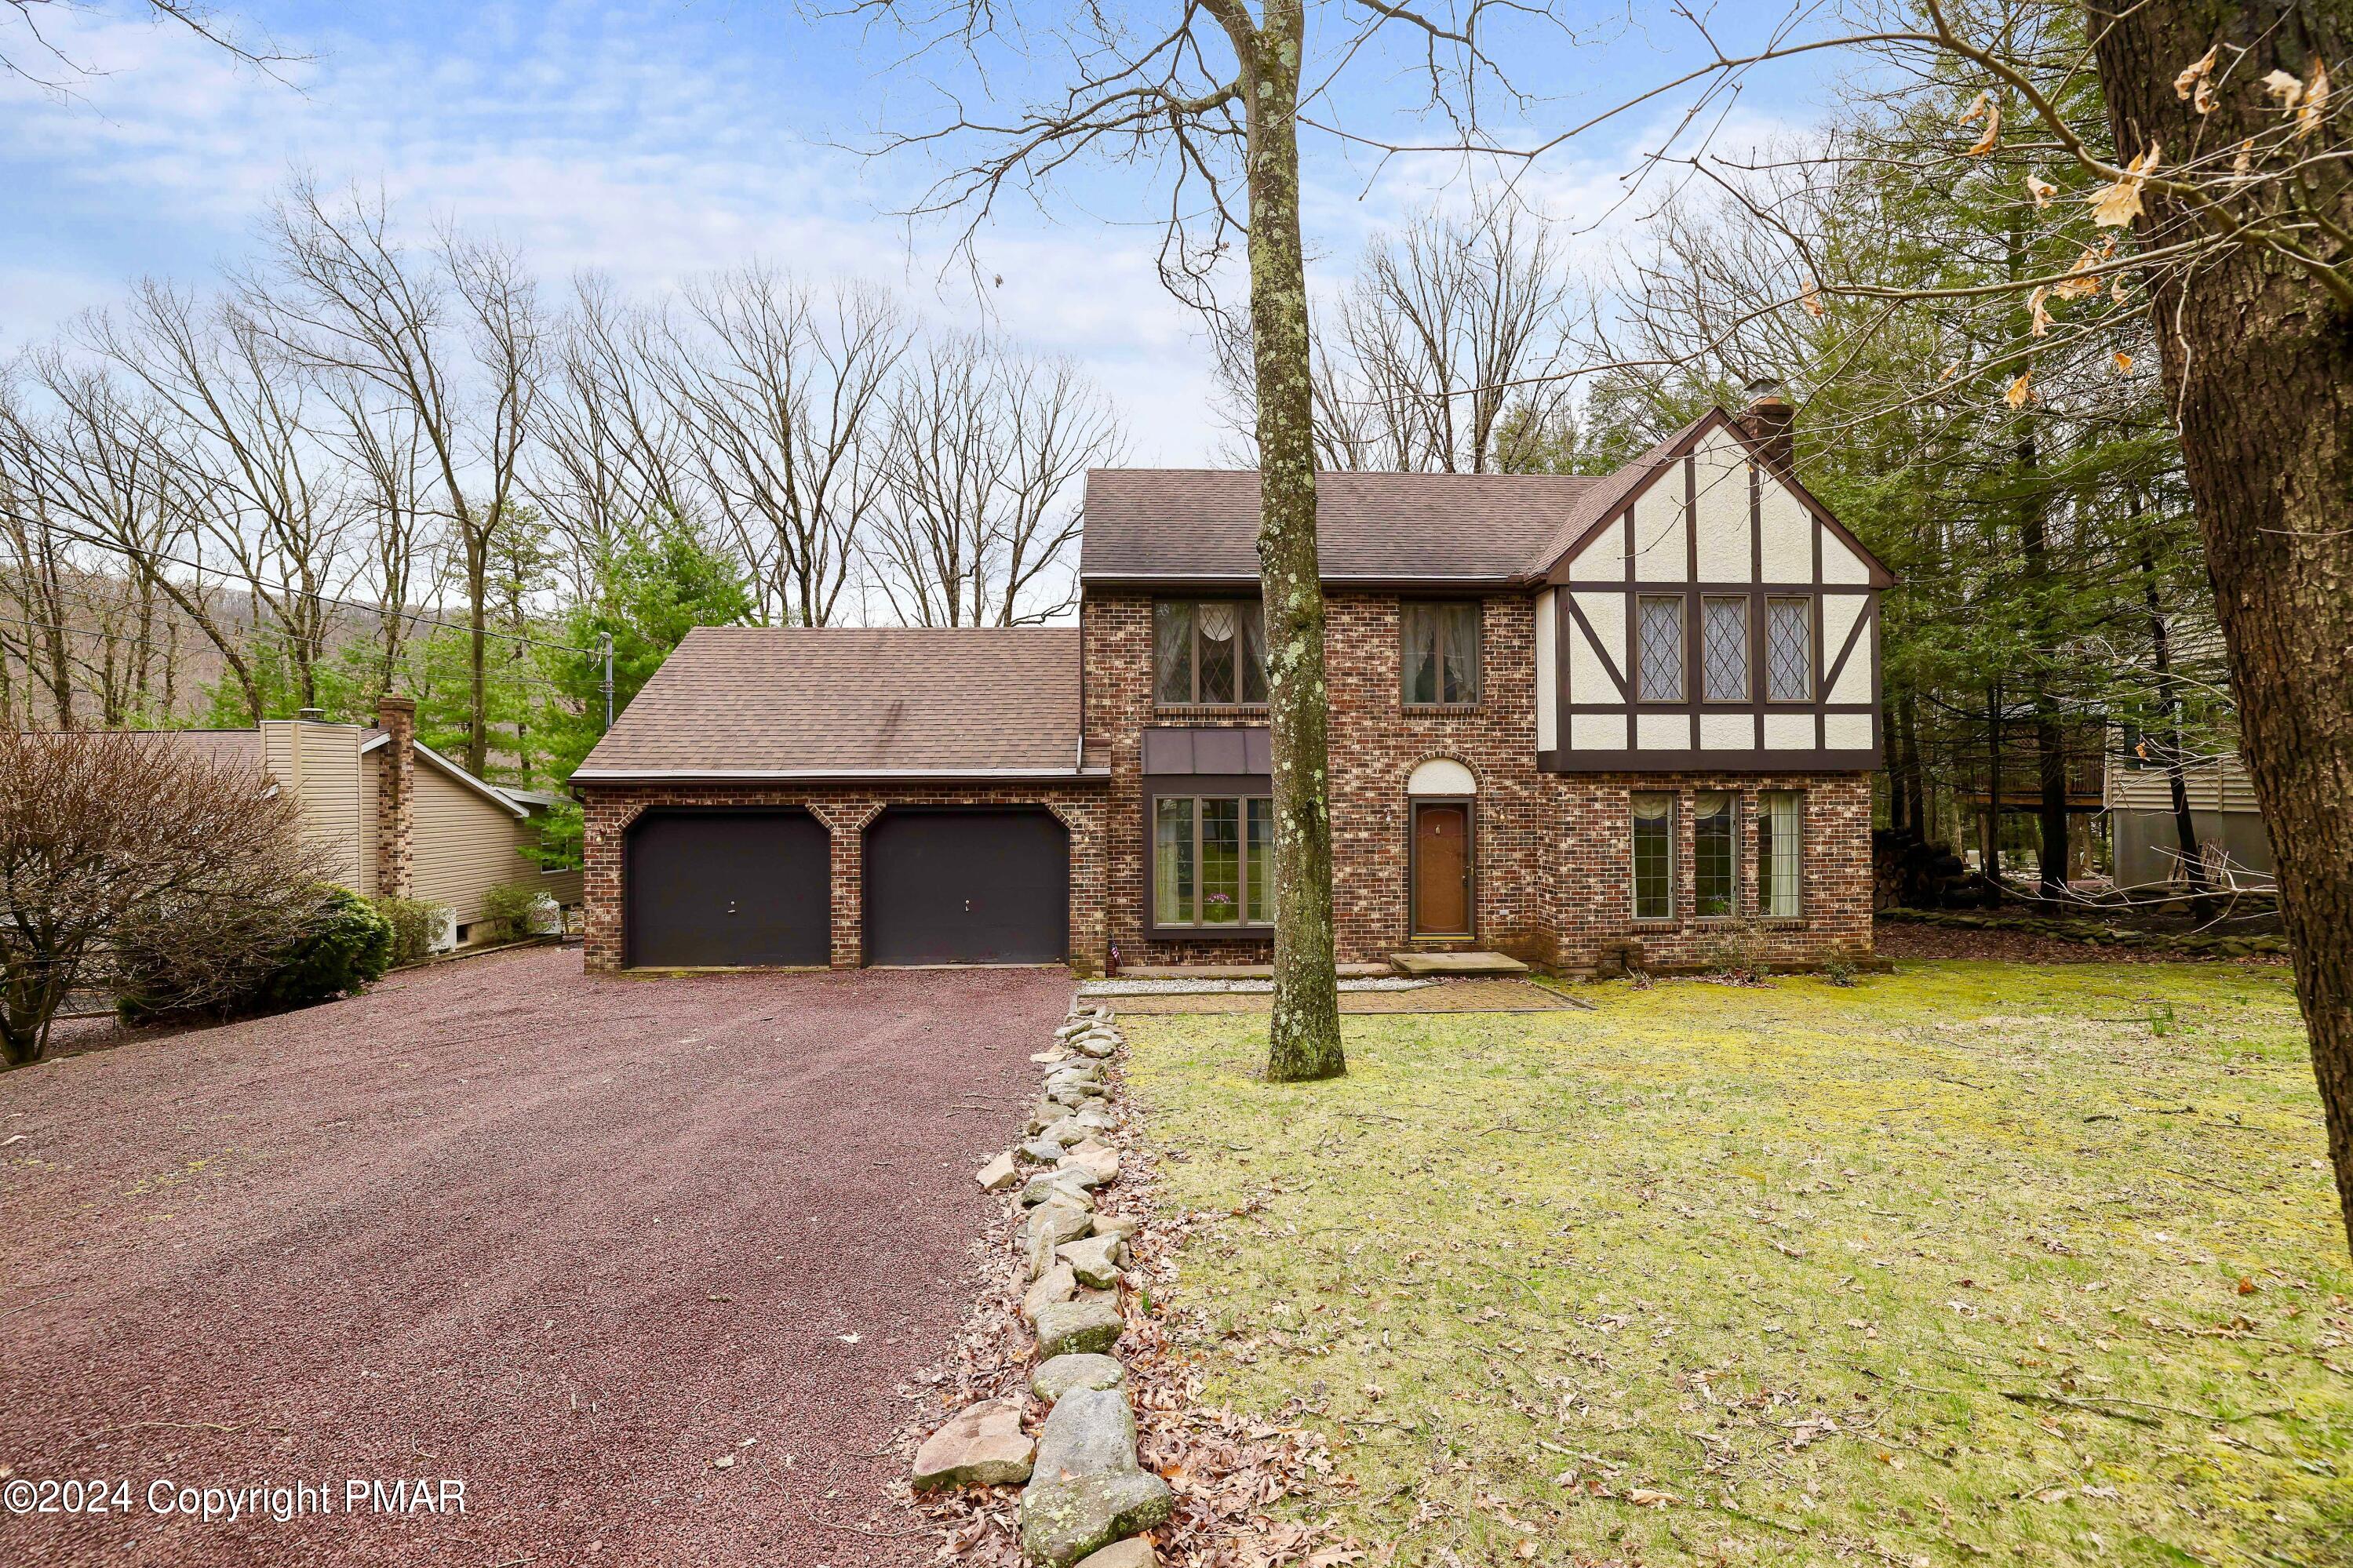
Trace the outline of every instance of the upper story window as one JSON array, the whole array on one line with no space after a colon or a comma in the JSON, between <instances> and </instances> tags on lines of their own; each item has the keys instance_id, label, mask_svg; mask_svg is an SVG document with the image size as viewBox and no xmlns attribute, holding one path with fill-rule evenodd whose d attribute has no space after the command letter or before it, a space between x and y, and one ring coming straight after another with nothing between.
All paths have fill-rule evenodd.
<instances>
[{"instance_id":1,"label":"upper story window","mask_svg":"<svg viewBox=\"0 0 2353 1568\"><path fill-rule=\"evenodd\" d=\"M1164 600L1155 602L1155 701L1164 706L1262 704L1267 700L1261 611L1258 602L1232 600L1191 601Z\"/></svg>"},{"instance_id":2,"label":"upper story window","mask_svg":"<svg viewBox=\"0 0 2353 1568\"><path fill-rule=\"evenodd\" d=\"M1408 705L1471 706L1479 701L1481 606L1476 603L1423 603L1406 600L1401 606L1403 700Z\"/></svg>"},{"instance_id":3,"label":"upper story window","mask_svg":"<svg viewBox=\"0 0 2353 1568\"><path fill-rule=\"evenodd\" d=\"M1702 657L1704 700L1710 702L1748 701L1750 692L1750 652L1748 628L1749 600L1745 596L1708 596L1702 600Z\"/></svg>"},{"instance_id":4,"label":"upper story window","mask_svg":"<svg viewBox=\"0 0 2353 1568\"><path fill-rule=\"evenodd\" d=\"M1637 694L1641 701L1667 702L1683 700L1684 681L1684 597L1681 595L1642 596L1639 601Z\"/></svg>"},{"instance_id":5,"label":"upper story window","mask_svg":"<svg viewBox=\"0 0 2353 1568\"><path fill-rule=\"evenodd\" d=\"M1776 597L1767 600L1767 698L1775 702L1810 702L1813 696L1813 599L1810 596Z\"/></svg>"}]
</instances>

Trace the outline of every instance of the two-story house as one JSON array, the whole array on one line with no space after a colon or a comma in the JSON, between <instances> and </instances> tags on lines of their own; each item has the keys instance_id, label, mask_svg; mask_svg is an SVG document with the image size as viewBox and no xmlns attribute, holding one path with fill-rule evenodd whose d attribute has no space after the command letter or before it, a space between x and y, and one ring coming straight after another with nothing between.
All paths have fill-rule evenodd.
<instances>
[{"instance_id":1,"label":"two-story house","mask_svg":"<svg viewBox=\"0 0 2353 1568\"><path fill-rule=\"evenodd\" d=\"M1739 419L1713 411L1609 477L1330 473L1319 478L1337 931L1342 962L1377 961L1411 949L1493 949L1572 971L1630 940L1655 964L1699 961L1731 933L1789 962L1870 949L1870 773L1880 764L1877 596L1894 579L1788 472L1788 406L1768 391ZM1255 547L1259 499L1254 471L1097 470L1086 486L1077 628L713 629L692 633L574 776L586 812L586 950L589 967L1052 962L1263 963L1272 931L1270 748Z\"/></svg>"}]
</instances>

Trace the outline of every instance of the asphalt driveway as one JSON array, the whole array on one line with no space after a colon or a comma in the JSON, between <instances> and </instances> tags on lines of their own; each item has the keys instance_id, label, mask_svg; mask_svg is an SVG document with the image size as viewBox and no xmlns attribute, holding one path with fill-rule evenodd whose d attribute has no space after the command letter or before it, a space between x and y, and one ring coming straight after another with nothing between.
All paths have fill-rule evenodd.
<instances>
[{"instance_id":1,"label":"asphalt driveway","mask_svg":"<svg viewBox=\"0 0 2353 1568\"><path fill-rule=\"evenodd\" d=\"M125 1482L130 1510L98 1519L0 1517L0 1558L39 1563L830 1563L926 1562L934 1541L882 1495L905 1406L892 1386L946 1349L969 1298L970 1245L989 1209L968 1173L1014 1131L1033 1051L1068 1001L1067 975L1027 969L589 980L575 952L543 949L449 964L388 982L364 997L282 1017L120 1046L0 1076L0 1461L7 1479ZM206 1522L196 1488L320 1488L319 1511ZM464 1512L423 1510L408 1480L438 1507L463 1482ZM244 1502L304 1510L302 1492Z\"/></svg>"}]
</instances>

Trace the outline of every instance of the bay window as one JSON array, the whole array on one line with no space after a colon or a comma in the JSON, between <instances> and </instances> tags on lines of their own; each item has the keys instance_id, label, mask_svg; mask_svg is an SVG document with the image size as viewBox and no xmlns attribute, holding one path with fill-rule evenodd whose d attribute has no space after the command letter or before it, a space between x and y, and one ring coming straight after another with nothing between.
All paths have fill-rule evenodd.
<instances>
[{"instance_id":1,"label":"bay window","mask_svg":"<svg viewBox=\"0 0 2353 1568\"><path fill-rule=\"evenodd\" d=\"M1156 927L1196 927L1209 931L1267 927L1273 920L1272 803L1266 796L1159 796L1153 804L1153 921Z\"/></svg>"},{"instance_id":2,"label":"bay window","mask_svg":"<svg viewBox=\"0 0 2353 1568\"><path fill-rule=\"evenodd\" d=\"M1801 913L1800 881L1802 831L1802 794L1796 791L1763 791L1758 796L1758 905L1761 915L1777 918L1795 918Z\"/></svg>"},{"instance_id":3,"label":"bay window","mask_svg":"<svg viewBox=\"0 0 2353 1568\"><path fill-rule=\"evenodd\" d=\"M1221 706L1262 704L1267 700L1261 605L1253 601L1226 600L1192 601L1160 600L1154 605L1155 701L1162 706Z\"/></svg>"},{"instance_id":4,"label":"bay window","mask_svg":"<svg viewBox=\"0 0 2353 1568\"><path fill-rule=\"evenodd\" d=\"M1702 918L1725 918L1736 913L1736 795L1729 791L1698 791L1693 797L1694 847L1694 888L1695 914Z\"/></svg>"},{"instance_id":5,"label":"bay window","mask_svg":"<svg viewBox=\"0 0 2353 1568\"><path fill-rule=\"evenodd\" d=\"M1673 919L1673 795L1664 793L1638 791L1631 795L1634 919L1645 921Z\"/></svg>"}]
</instances>

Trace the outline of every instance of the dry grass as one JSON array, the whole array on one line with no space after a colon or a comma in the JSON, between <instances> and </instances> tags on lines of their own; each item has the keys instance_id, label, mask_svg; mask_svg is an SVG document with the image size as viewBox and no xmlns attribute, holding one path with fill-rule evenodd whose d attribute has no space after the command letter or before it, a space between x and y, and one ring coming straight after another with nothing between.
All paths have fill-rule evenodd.
<instances>
[{"instance_id":1,"label":"dry grass","mask_svg":"<svg viewBox=\"0 0 2353 1568\"><path fill-rule=\"evenodd\" d=\"M2024 966L1946 963L1839 989L1817 979L1583 988L1598 1012L1347 1019L1348 1079L1282 1089L1257 1080L1264 1023L1250 1016L1134 1018L1130 1078L1164 1171L1163 1203L1229 1216L1198 1232L1161 1303L1173 1331L1203 1355L1209 1397L1322 1429L1349 1479L1313 1502L1380 1562L2333 1563L2353 1559L2353 1290L2303 1037L2284 973L2219 966Z\"/></svg>"}]
</instances>

